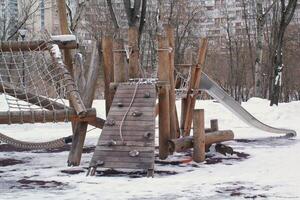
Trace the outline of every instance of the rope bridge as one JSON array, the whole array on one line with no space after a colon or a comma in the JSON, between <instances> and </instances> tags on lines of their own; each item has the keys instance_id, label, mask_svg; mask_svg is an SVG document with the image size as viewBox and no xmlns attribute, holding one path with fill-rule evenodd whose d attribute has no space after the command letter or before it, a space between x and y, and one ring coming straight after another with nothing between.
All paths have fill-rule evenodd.
<instances>
[{"instance_id":1,"label":"rope bridge","mask_svg":"<svg viewBox=\"0 0 300 200\"><path fill-rule=\"evenodd\" d=\"M0 91L5 99L6 105L1 107L0 118L0 124L46 123L47 122L67 122L73 120L86 121L96 117L96 111L92 109L87 110L84 105L71 75L64 65L60 48L72 48L77 40L72 40L56 41L54 42L48 38L44 41L18 42L12 42L0 43ZM0 140L18 147L31 149L56 148L65 144L66 138L59 139L51 142L41 143L30 143L18 141L0 133ZM73 107L69 107L69 103L64 99L69 99ZM95 124L97 120L93 119Z\"/></svg>"}]
</instances>

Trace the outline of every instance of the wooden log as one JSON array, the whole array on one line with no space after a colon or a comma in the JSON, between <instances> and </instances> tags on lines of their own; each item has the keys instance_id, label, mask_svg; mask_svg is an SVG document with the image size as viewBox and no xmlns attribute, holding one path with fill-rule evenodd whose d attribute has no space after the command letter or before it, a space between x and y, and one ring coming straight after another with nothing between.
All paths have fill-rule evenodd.
<instances>
[{"instance_id":1,"label":"wooden log","mask_svg":"<svg viewBox=\"0 0 300 200\"><path fill-rule=\"evenodd\" d=\"M114 72L114 82L119 83L123 82L127 82L128 78L128 71L126 63L124 53L125 55L123 40L119 39L115 39L113 43L113 54Z\"/></svg>"},{"instance_id":2,"label":"wooden log","mask_svg":"<svg viewBox=\"0 0 300 200\"><path fill-rule=\"evenodd\" d=\"M113 41L112 37L106 36L102 38L102 43L103 61L104 81L105 88L104 97L105 95L106 111L106 117L112 104L113 99L113 95L110 91L110 83L114 82L114 72L113 53Z\"/></svg>"},{"instance_id":3,"label":"wooden log","mask_svg":"<svg viewBox=\"0 0 300 200\"><path fill-rule=\"evenodd\" d=\"M194 78L190 81L194 81L190 84L192 84L192 88L190 89L197 90L198 90L200 86L200 83L202 68L205 62L206 54L207 53L208 41L205 37L204 39L201 39L200 44L198 59L197 65L195 71ZM185 120L184 132L184 136L188 136L190 133L192 123L192 119L193 113L198 95L193 95L191 98L189 94L189 98L187 100L187 108Z\"/></svg>"},{"instance_id":4,"label":"wooden log","mask_svg":"<svg viewBox=\"0 0 300 200\"><path fill-rule=\"evenodd\" d=\"M204 123L205 125L204 116L204 110L202 109L198 110L194 110L193 121L194 126L193 133L193 150L194 148L193 155L193 160L198 163L199 162L203 162L205 159L205 136Z\"/></svg>"},{"instance_id":5,"label":"wooden log","mask_svg":"<svg viewBox=\"0 0 300 200\"><path fill-rule=\"evenodd\" d=\"M91 61L87 75L87 83L81 83L85 85L84 94L81 94L83 102L86 108L90 108L92 105L94 98L95 90L96 88L96 84L100 69L100 64L99 66L101 56L98 57L97 49L97 45L95 44L94 44ZM88 123L86 122L81 122L77 123L74 123L73 128L73 140L71 149L69 154L68 161L68 165L71 166L77 166L80 164L83 148L84 143L86 135Z\"/></svg>"},{"instance_id":6,"label":"wooden log","mask_svg":"<svg viewBox=\"0 0 300 200\"><path fill-rule=\"evenodd\" d=\"M14 51L12 52L27 51L47 51L47 42L42 40L38 40L36 41L19 41L21 42L14 41L4 42L0 42L0 48L2 52L9 52ZM76 49L78 48L78 44L77 41L63 41L65 42L58 41L54 41L53 43L58 45L60 49Z\"/></svg>"},{"instance_id":7,"label":"wooden log","mask_svg":"<svg viewBox=\"0 0 300 200\"><path fill-rule=\"evenodd\" d=\"M234 133L230 130L225 130L221 131L212 132L205 134L205 145L211 145L211 144L223 142L233 140L234 138ZM182 152L187 150L191 148L193 148L194 144L193 145L194 141L193 136L186 136L188 137L184 137L177 139L169 140L169 149L170 153L177 152Z\"/></svg>"},{"instance_id":8,"label":"wooden log","mask_svg":"<svg viewBox=\"0 0 300 200\"><path fill-rule=\"evenodd\" d=\"M76 121L86 121L84 122L92 121L96 121L96 110L94 109L89 109L85 118L79 118L77 115L75 110L66 110L44 111L16 111L4 112L0 112L0 124L14 124L33 123L40 123L55 122ZM100 126L95 123L94 124L98 126Z\"/></svg>"},{"instance_id":9,"label":"wooden log","mask_svg":"<svg viewBox=\"0 0 300 200\"><path fill-rule=\"evenodd\" d=\"M170 139L170 121L169 102L169 86L167 85L161 85L163 86L159 86L159 158L161 159L165 159L167 158L169 153L168 146L168 142Z\"/></svg>"},{"instance_id":10,"label":"wooden log","mask_svg":"<svg viewBox=\"0 0 300 200\"><path fill-rule=\"evenodd\" d=\"M218 131L219 129L218 124L218 120L216 119L212 119L211 121L210 119L211 132Z\"/></svg>"},{"instance_id":11,"label":"wooden log","mask_svg":"<svg viewBox=\"0 0 300 200\"><path fill-rule=\"evenodd\" d=\"M128 37L129 47L131 50L129 57L129 78L140 78L139 67L139 47L138 43L139 33L138 27L134 26L130 26L128 30Z\"/></svg>"},{"instance_id":12,"label":"wooden log","mask_svg":"<svg viewBox=\"0 0 300 200\"><path fill-rule=\"evenodd\" d=\"M179 138L180 134L178 118L176 108L175 85L174 75L175 69L174 63L175 51L175 45L174 28L170 25L165 25L165 29L166 35L168 39L169 43L169 48L173 49L172 50L169 54L169 62L170 66L169 73L170 93L170 130L171 134L170 136L172 139Z\"/></svg>"}]
</instances>

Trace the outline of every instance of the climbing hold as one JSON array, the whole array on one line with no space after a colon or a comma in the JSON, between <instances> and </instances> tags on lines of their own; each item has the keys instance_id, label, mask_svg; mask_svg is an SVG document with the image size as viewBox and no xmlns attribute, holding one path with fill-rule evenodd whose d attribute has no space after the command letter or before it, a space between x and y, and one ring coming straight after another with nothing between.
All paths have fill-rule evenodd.
<instances>
[{"instance_id":1,"label":"climbing hold","mask_svg":"<svg viewBox=\"0 0 300 200\"><path fill-rule=\"evenodd\" d=\"M118 101L117 105L120 109L121 108L124 106L123 103L119 102Z\"/></svg>"},{"instance_id":2,"label":"climbing hold","mask_svg":"<svg viewBox=\"0 0 300 200\"><path fill-rule=\"evenodd\" d=\"M117 144L117 142L113 140L110 141L106 144L109 146L113 146Z\"/></svg>"},{"instance_id":3,"label":"climbing hold","mask_svg":"<svg viewBox=\"0 0 300 200\"><path fill-rule=\"evenodd\" d=\"M144 138L150 139L149 138L151 137L152 133L148 132L144 134Z\"/></svg>"},{"instance_id":4,"label":"climbing hold","mask_svg":"<svg viewBox=\"0 0 300 200\"><path fill-rule=\"evenodd\" d=\"M129 153L130 158L131 157L135 157L139 156L139 151L135 150L131 151Z\"/></svg>"},{"instance_id":5,"label":"climbing hold","mask_svg":"<svg viewBox=\"0 0 300 200\"><path fill-rule=\"evenodd\" d=\"M115 121L112 119L107 119L105 123L107 126L114 126L115 125Z\"/></svg>"},{"instance_id":6,"label":"climbing hold","mask_svg":"<svg viewBox=\"0 0 300 200\"><path fill-rule=\"evenodd\" d=\"M96 162L96 167L99 167L104 165L104 161L100 161L100 160Z\"/></svg>"},{"instance_id":7,"label":"climbing hold","mask_svg":"<svg viewBox=\"0 0 300 200\"><path fill-rule=\"evenodd\" d=\"M144 94L144 98L150 98L151 97L150 92L147 92Z\"/></svg>"},{"instance_id":8,"label":"climbing hold","mask_svg":"<svg viewBox=\"0 0 300 200\"><path fill-rule=\"evenodd\" d=\"M143 113L139 111L133 111L132 116L136 117L140 117Z\"/></svg>"}]
</instances>

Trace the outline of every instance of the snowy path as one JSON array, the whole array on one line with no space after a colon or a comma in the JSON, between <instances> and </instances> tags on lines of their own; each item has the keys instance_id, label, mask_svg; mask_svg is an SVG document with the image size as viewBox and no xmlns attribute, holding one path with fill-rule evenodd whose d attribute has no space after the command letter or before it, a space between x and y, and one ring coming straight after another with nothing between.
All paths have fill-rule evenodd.
<instances>
[{"instance_id":1,"label":"snowy path","mask_svg":"<svg viewBox=\"0 0 300 200\"><path fill-rule=\"evenodd\" d=\"M300 199L300 175L299 170L300 158L297 154L300 150L299 137L292 139L281 138L273 139L274 135L258 131L249 127L234 116L219 104L212 101L201 101L197 103L197 108L205 108L207 127L211 118L219 118L219 129L232 129L237 139L250 139L248 140L234 141L226 143L236 151L250 154L249 158L240 160L230 159L221 155L216 155L215 158L226 158L222 162L210 165L206 164L195 165L190 163L185 166L168 166L156 165L156 170L163 171L171 171L175 175L156 174L155 178L131 178L127 176L102 177L86 177L86 168L93 153L84 153L81 167L72 169L82 173L71 175L63 172L70 169L66 166L68 152L50 153L22 152L0 151L0 200L17 199L106 199L217 199ZM252 99L242 105L264 123L278 127L291 128L300 133L300 102L294 102L286 104L282 104L278 107L269 107L267 101L259 99ZM38 141L43 141L63 136L70 135L70 124L48 124L44 125L2 126L0 131L18 139ZM86 145L96 145L99 133L99 129L89 132ZM25 162L21 164L2 166L1 161L5 159L13 159ZM103 101L99 101L94 105L101 116L103 116Z\"/></svg>"}]
</instances>

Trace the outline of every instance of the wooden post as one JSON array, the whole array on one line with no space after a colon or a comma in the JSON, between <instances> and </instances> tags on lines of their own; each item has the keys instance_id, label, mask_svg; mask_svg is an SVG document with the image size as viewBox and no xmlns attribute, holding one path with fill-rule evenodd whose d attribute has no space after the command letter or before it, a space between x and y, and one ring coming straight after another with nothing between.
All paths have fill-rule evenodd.
<instances>
[{"instance_id":1,"label":"wooden post","mask_svg":"<svg viewBox=\"0 0 300 200\"><path fill-rule=\"evenodd\" d=\"M138 43L139 33L138 28L135 26L130 26L128 31L128 35L129 47L131 50L129 57L129 78L140 78L139 67L139 47Z\"/></svg>"},{"instance_id":2,"label":"wooden post","mask_svg":"<svg viewBox=\"0 0 300 200\"><path fill-rule=\"evenodd\" d=\"M160 82L159 89L159 158L162 159L166 159L168 156L169 151L168 148L168 141L170 138L170 126L169 97L169 88L170 90L169 81L169 66L170 68L169 59L169 50L168 52L169 44L167 38L158 35L158 78Z\"/></svg>"},{"instance_id":3,"label":"wooden post","mask_svg":"<svg viewBox=\"0 0 300 200\"><path fill-rule=\"evenodd\" d=\"M220 130L219 129L218 124L218 120L216 119L212 119L211 121L210 119L211 130L212 132Z\"/></svg>"},{"instance_id":4,"label":"wooden post","mask_svg":"<svg viewBox=\"0 0 300 200\"><path fill-rule=\"evenodd\" d=\"M58 14L60 26L61 34L65 35L70 34L70 32L68 24L66 8L66 4L65 0L56 0L56 2L58 10ZM72 76L74 76L73 72L73 68L71 52L69 49L65 49L64 52L64 61L67 68Z\"/></svg>"},{"instance_id":5,"label":"wooden post","mask_svg":"<svg viewBox=\"0 0 300 200\"><path fill-rule=\"evenodd\" d=\"M124 55L125 53L123 41L122 39L115 39L113 43L113 54L114 72L114 82L117 83L126 82L128 79L128 72L127 67L125 61L125 57Z\"/></svg>"},{"instance_id":6,"label":"wooden post","mask_svg":"<svg viewBox=\"0 0 300 200\"><path fill-rule=\"evenodd\" d=\"M169 54L169 60L170 68L169 72L170 92L170 135L172 139L179 138L180 136L179 124L178 119L176 108L175 86L174 74L175 68L174 64L175 50L175 44L174 31L172 26L170 25L165 25L165 31L169 42L169 46L172 50Z\"/></svg>"},{"instance_id":7,"label":"wooden post","mask_svg":"<svg viewBox=\"0 0 300 200\"><path fill-rule=\"evenodd\" d=\"M106 112L106 116L107 116L112 103L113 97L110 91L110 83L114 82L114 73L113 54L113 41L112 37L106 36L102 38L102 42L103 62L104 79L105 89L105 93Z\"/></svg>"},{"instance_id":8,"label":"wooden post","mask_svg":"<svg viewBox=\"0 0 300 200\"><path fill-rule=\"evenodd\" d=\"M100 62L99 58L96 56L98 55L97 50L97 46L98 45L94 44L93 50L91 58L91 61L87 75L87 83L81 83L85 85L84 91L84 94L81 94L84 105L85 104L86 108L90 108L91 107L93 102L97 79L99 74L100 68L99 62ZM74 123L73 128L73 137L72 146L69 154L68 163L69 166L77 166L80 164L83 148L84 143L86 135L88 123L86 122L80 122L78 123Z\"/></svg>"},{"instance_id":9,"label":"wooden post","mask_svg":"<svg viewBox=\"0 0 300 200\"><path fill-rule=\"evenodd\" d=\"M182 133L184 133L185 120L186 116L188 98L192 98L189 95L189 94L191 91L192 87L192 83L194 79L195 69L195 68L191 66L189 67L192 67L191 72L191 78L189 84L187 93L187 97L181 99L181 115L180 128ZM188 64L192 65L193 64L193 60L192 51L191 49L187 49L185 52L184 59L185 63Z\"/></svg>"},{"instance_id":10,"label":"wooden post","mask_svg":"<svg viewBox=\"0 0 300 200\"><path fill-rule=\"evenodd\" d=\"M206 55L207 51L208 41L206 38L200 41L200 46L198 58L198 62L196 66L194 77L194 79L192 79L192 89L194 90L198 90L200 86L200 83L202 68L205 62ZM198 95L193 95L192 97L190 96L187 100L187 109L186 113L184 131L184 135L187 136L190 134L193 113Z\"/></svg>"},{"instance_id":11,"label":"wooden post","mask_svg":"<svg viewBox=\"0 0 300 200\"><path fill-rule=\"evenodd\" d=\"M193 137L194 143L193 160L196 162L203 162L205 159L205 140L204 121L204 110L202 109L198 109L200 110L194 110L193 120L194 128Z\"/></svg>"}]
</instances>

